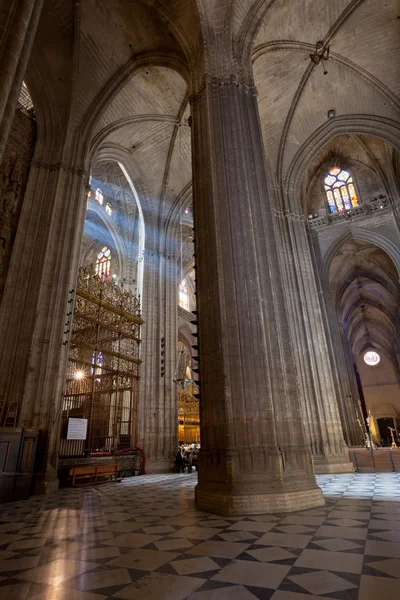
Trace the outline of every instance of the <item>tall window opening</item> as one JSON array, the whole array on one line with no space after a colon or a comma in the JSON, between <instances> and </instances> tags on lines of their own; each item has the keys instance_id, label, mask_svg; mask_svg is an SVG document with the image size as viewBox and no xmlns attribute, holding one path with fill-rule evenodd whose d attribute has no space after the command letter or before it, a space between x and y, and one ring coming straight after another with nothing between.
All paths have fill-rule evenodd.
<instances>
[{"instance_id":1,"label":"tall window opening","mask_svg":"<svg viewBox=\"0 0 400 600\"><path fill-rule=\"evenodd\" d=\"M179 287L179 305L184 308L184 309L189 310L189 293L187 284L186 279L183 279Z\"/></svg>"},{"instance_id":2,"label":"tall window opening","mask_svg":"<svg viewBox=\"0 0 400 600\"><path fill-rule=\"evenodd\" d=\"M97 188L95 194L95 200L101 205L103 205L104 200L104 196L101 189L99 188Z\"/></svg>"},{"instance_id":3,"label":"tall window opening","mask_svg":"<svg viewBox=\"0 0 400 600\"><path fill-rule=\"evenodd\" d=\"M105 245L97 256L95 272L101 280L108 279L110 276L111 254L111 251Z\"/></svg>"},{"instance_id":4,"label":"tall window opening","mask_svg":"<svg viewBox=\"0 0 400 600\"><path fill-rule=\"evenodd\" d=\"M331 214L345 211L360 205L356 192L352 176L348 171L335 167L330 170L324 181L325 190L329 207L329 211Z\"/></svg>"}]
</instances>

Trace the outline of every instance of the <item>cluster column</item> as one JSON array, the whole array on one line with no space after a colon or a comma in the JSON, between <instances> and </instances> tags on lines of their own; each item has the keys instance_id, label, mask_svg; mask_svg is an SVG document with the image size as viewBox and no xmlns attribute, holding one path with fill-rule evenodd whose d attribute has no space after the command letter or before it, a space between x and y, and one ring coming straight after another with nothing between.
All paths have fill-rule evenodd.
<instances>
[{"instance_id":1,"label":"cluster column","mask_svg":"<svg viewBox=\"0 0 400 600\"><path fill-rule=\"evenodd\" d=\"M320 306L325 327L327 344L332 376L336 393L337 401L344 439L349 446L364 445L365 441L359 420L361 420L359 392L353 365L354 360L344 333L343 328L339 322L337 313L334 304L327 275L319 257L313 251L313 259L316 276L318 278ZM314 246L310 244L312 251Z\"/></svg>"},{"instance_id":2,"label":"cluster column","mask_svg":"<svg viewBox=\"0 0 400 600\"><path fill-rule=\"evenodd\" d=\"M337 381L337 388L341 390L339 407L344 435L350 446L364 446L365 440L361 424L365 427L364 418L362 412L359 393L354 366L354 359L341 324L333 322L331 326L332 328L330 333L336 361L335 373Z\"/></svg>"},{"instance_id":3,"label":"cluster column","mask_svg":"<svg viewBox=\"0 0 400 600\"><path fill-rule=\"evenodd\" d=\"M1 76L0 99L0 160L3 154L12 122L19 94L37 27L44 0L10 0L6 9L1 11L0 28L4 28L0 43L0 70Z\"/></svg>"},{"instance_id":4,"label":"cluster column","mask_svg":"<svg viewBox=\"0 0 400 600\"><path fill-rule=\"evenodd\" d=\"M172 470L173 462L177 447L177 390L173 381L177 351L177 271L176 254L162 253L155 249L146 249L144 255L144 272L142 313L145 323L142 329L141 370L141 383L139 399L139 446L143 446L146 455L147 472L168 472Z\"/></svg>"},{"instance_id":5,"label":"cluster column","mask_svg":"<svg viewBox=\"0 0 400 600\"><path fill-rule=\"evenodd\" d=\"M201 509L228 515L297 510L324 504L323 498L315 480L310 449L306 443L301 417L299 389L282 287L282 278L273 223L255 89L244 84L234 75L227 78L212 77L206 74L198 92L191 96L192 114L192 142L197 279L197 296L201 409L201 455L196 500Z\"/></svg>"},{"instance_id":6,"label":"cluster column","mask_svg":"<svg viewBox=\"0 0 400 600\"><path fill-rule=\"evenodd\" d=\"M332 364L329 358L329 353L316 279L305 223L305 217L287 210L283 211L275 210L275 221L282 252L281 257L285 283L284 287L290 318L293 347L297 349L295 357L301 392L303 419L307 440L312 452L316 473L334 473L353 472L354 468L350 461L343 435L336 390L334 385Z\"/></svg>"},{"instance_id":7,"label":"cluster column","mask_svg":"<svg viewBox=\"0 0 400 600\"><path fill-rule=\"evenodd\" d=\"M8 401L17 401L18 415L17 426L37 429L42 432L42 444L39 459L37 482L37 491L50 491L58 487L57 472L59 429L61 410L61 400L68 349L69 330L73 307L74 293L86 203L85 184L87 177L82 164L62 162L56 163L34 160L32 164L2 303L0 318L0 391L6 394Z\"/></svg>"}]
</instances>

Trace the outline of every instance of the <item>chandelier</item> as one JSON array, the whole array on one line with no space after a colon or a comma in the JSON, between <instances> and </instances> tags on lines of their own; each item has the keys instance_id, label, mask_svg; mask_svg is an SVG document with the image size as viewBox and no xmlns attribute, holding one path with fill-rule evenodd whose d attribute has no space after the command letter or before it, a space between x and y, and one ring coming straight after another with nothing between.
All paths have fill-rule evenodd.
<instances>
[{"instance_id":1,"label":"chandelier","mask_svg":"<svg viewBox=\"0 0 400 600\"><path fill-rule=\"evenodd\" d=\"M329 54L330 50L328 45L328 47L325 46L323 41L317 41L314 52L309 55L311 59L317 66L321 61L324 69L324 75L326 75L327 71L324 64L329 58Z\"/></svg>"}]
</instances>

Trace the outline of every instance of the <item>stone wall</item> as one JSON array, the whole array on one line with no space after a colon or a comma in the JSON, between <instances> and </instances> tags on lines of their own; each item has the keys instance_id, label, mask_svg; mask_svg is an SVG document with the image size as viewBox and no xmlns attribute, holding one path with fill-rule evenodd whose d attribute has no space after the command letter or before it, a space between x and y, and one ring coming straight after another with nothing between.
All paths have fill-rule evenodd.
<instances>
[{"instance_id":1,"label":"stone wall","mask_svg":"<svg viewBox=\"0 0 400 600\"><path fill-rule=\"evenodd\" d=\"M395 366L387 355L381 352L381 362L377 365L373 367L368 366L364 363L362 355L357 357L357 368L360 376L367 412L371 411L372 415L376 418L385 417L391 417L398 418L400 414L400 389L397 372Z\"/></svg>"},{"instance_id":2,"label":"stone wall","mask_svg":"<svg viewBox=\"0 0 400 600\"><path fill-rule=\"evenodd\" d=\"M36 122L17 109L14 117L10 133L0 168L0 304L2 298L20 214L36 140Z\"/></svg>"}]
</instances>

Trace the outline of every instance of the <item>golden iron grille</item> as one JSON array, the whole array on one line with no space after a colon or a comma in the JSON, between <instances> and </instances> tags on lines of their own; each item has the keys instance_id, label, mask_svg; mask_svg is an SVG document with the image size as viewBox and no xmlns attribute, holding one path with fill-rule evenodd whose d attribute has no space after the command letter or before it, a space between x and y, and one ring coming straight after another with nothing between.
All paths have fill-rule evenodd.
<instances>
[{"instance_id":1,"label":"golden iron grille","mask_svg":"<svg viewBox=\"0 0 400 600\"><path fill-rule=\"evenodd\" d=\"M140 363L140 328L144 322L141 317L139 299L109 280L103 281L83 267L79 273L75 301L74 316L71 334L67 373L63 397L61 442L60 455L65 457L74 456L81 456L86 453L103 451L107 452L132 446L136 443L137 431L138 387ZM87 440L67 440L68 419L72 417L88 419Z\"/></svg>"}]
</instances>

